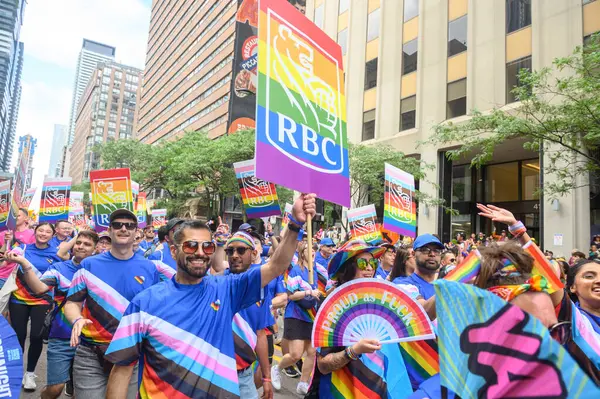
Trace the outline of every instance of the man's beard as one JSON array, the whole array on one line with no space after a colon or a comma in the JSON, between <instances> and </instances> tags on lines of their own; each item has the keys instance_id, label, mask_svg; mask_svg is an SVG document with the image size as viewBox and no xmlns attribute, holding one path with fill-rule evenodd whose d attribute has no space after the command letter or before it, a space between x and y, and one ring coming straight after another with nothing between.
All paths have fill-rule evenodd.
<instances>
[{"instance_id":1,"label":"man's beard","mask_svg":"<svg viewBox=\"0 0 600 399\"><path fill-rule=\"evenodd\" d=\"M185 256L177 261L178 268L186 273L190 276L196 278L203 278L207 273L211 265L209 257L205 256L189 255L191 256ZM205 261L202 267L192 266L192 262L201 260Z\"/></svg>"},{"instance_id":2,"label":"man's beard","mask_svg":"<svg viewBox=\"0 0 600 399\"><path fill-rule=\"evenodd\" d=\"M428 263L429 258L424 261L422 261L416 260L417 269L426 273L432 274L433 273L437 271L440 267L440 263L438 262L437 261L435 267L432 265Z\"/></svg>"}]
</instances>

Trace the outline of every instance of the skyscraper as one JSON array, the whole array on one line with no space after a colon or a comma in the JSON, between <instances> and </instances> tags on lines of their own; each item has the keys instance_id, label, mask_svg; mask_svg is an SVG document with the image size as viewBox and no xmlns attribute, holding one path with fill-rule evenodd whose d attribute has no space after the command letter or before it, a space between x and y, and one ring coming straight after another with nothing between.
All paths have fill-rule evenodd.
<instances>
[{"instance_id":1,"label":"skyscraper","mask_svg":"<svg viewBox=\"0 0 600 399\"><path fill-rule=\"evenodd\" d=\"M24 0L0 0L0 127L0 170L8 171L11 161L20 99L21 87L21 77L23 61L23 43L19 42L25 4Z\"/></svg>"},{"instance_id":2,"label":"skyscraper","mask_svg":"<svg viewBox=\"0 0 600 399\"><path fill-rule=\"evenodd\" d=\"M68 127L66 125L54 124L54 130L53 139L48 170L47 175L50 177L61 177L61 166L62 160L63 148L66 144L68 131Z\"/></svg>"},{"instance_id":3,"label":"skyscraper","mask_svg":"<svg viewBox=\"0 0 600 399\"><path fill-rule=\"evenodd\" d=\"M100 154L94 152L94 145L120 139L130 139L134 137L134 124L136 105L140 90L139 82L141 78L142 70L113 62L100 62L96 67L92 74L88 85L81 98L79 107L76 114L75 135L70 151L70 162L69 169L64 169L72 177L74 185L89 179L89 171L100 168Z\"/></svg>"},{"instance_id":4,"label":"skyscraper","mask_svg":"<svg viewBox=\"0 0 600 399\"><path fill-rule=\"evenodd\" d=\"M37 139L28 134L19 138L19 158L16 169L20 168L22 171L15 170L15 177L25 179L25 182L23 186L23 190L30 188L32 179L33 169L33 158L37 144Z\"/></svg>"},{"instance_id":5,"label":"skyscraper","mask_svg":"<svg viewBox=\"0 0 600 399\"><path fill-rule=\"evenodd\" d=\"M96 69L98 62L114 60L115 52L116 51L114 47L103 44L86 39L84 39L81 51L78 60L74 85L71 110L69 124L68 142L69 146L73 143L75 132L75 123L80 99L84 92L93 73Z\"/></svg>"}]
</instances>

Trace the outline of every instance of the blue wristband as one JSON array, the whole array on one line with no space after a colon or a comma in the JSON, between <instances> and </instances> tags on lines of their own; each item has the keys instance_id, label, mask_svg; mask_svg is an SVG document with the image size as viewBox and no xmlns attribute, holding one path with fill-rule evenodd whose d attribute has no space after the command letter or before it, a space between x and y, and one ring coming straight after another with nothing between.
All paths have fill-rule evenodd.
<instances>
[{"instance_id":1,"label":"blue wristband","mask_svg":"<svg viewBox=\"0 0 600 399\"><path fill-rule=\"evenodd\" d=\"M290 212L290 214L288 214L289 223L290 222L300 227L302 227L304 224L305 223L301 223L294 219Z\"/></svg>"}]
</instances>

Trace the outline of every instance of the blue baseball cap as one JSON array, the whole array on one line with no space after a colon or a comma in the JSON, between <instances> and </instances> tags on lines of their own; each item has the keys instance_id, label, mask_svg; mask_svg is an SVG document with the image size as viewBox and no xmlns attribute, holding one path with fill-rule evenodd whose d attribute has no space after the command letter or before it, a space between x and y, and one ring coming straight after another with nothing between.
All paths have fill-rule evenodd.
<instances>
[{"instance_id":1,"label":"blue baseball cap","mask_svg":"<svg viewBox=\"0 0 600 399\"><path fill-rule=\"evenodd\" d=\"M243 224L239 226L238 231L243 231L247 232L248 230L252 230L252 231L256 230L256 228L248 223L243 223Z\"/></svg>"},{"instance_id":2,"label":"blue baseball cap","mask_svg":"<svg viewBox=\"0 0 600 399\"><path fill-rule=\"evenodd\" d=\"M413 250L416 250L425 246L429 244L434 244L442 249L445 247L443 245L438 238L431 234L424 234L419 236L415 239L415 240L413 244Z\"/></svg>"},{"instance_id":3,"label":"blue baseball cap","mask_svg":"<svg viewBox=\"0 0 600 399\"><path fill-rule=\"evenodd\" d=\"M331 238L325 237L327 238L323 238L319 243L320 246L335 246L335 244Z\"/></svg>"}]
</instances>

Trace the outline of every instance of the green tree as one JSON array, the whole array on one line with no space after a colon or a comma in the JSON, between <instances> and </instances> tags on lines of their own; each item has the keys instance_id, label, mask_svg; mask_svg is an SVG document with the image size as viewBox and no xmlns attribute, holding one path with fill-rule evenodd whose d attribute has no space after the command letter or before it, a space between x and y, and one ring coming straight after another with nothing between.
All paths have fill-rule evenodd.
<instances>
[{"instance_id":1,"label":"green tree","mask_svg":"<svg viewBox=\"0 0 600 399\"><path fill-rule=\"evenodd\" d=\"M472 157L471 166L478 167L490 161L497 146L512 139L522 139L526 150L539 151L545 153L543 174L552 174L554 179L545 182L540 190L550 198L563 195L582 185L580 177L586 182L589 175L597 175L600 171L600 61L600 35L596 34L583 46L578 46L570 56L554 59L552 66L536 71L521 70L519 74L520 85L512 91L520 101L516 108L495 108L488 112L473 111L471 120L459 124L443 123L435 126L434 133L426 143L436 145L461 144L447 153L451 160Z\"/></svg>"}]
</instances>

